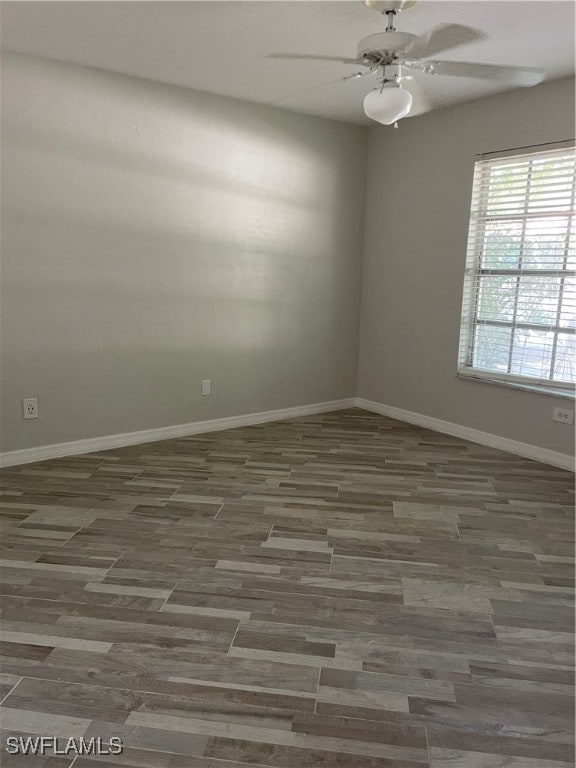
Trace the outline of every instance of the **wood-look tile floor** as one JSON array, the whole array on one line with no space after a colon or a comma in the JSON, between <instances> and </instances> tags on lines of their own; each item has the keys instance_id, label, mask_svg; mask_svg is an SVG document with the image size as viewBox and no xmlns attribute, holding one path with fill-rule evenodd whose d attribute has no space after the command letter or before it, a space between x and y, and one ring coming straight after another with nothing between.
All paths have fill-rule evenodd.
<instances>
[{"instance_id":1,"label":"wood-look tile floor","mask_svg":"<svg viewBox=\"0 0 576 768\"><path fill-rule=\"evenodd\" d=\"M3 757L3 765L45 768L101 768L105 765L157 768L566 768L573 765L572 475L567 472L351 408L344 411L22 466L3 471L2 687L4 736L20 734L122 738L122 757Z\"/></svg>"}]
</instances>

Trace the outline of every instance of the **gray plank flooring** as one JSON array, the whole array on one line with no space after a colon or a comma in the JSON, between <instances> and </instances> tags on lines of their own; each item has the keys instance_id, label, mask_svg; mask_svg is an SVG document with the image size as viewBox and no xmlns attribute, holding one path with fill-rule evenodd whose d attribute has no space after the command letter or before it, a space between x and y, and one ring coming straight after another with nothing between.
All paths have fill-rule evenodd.
<instances>
[{"instance_id":1,"label":"gray plank flooring","mask_svg":"<svg viewBox=\"0 0 576 768\"><path fill-rule=\"evenodd\" d=\"M2 472L2 733L123 739L122 756L27 758L3 755L3 765L42 768L129 768L566 768L573 765L573 532L573 474L356 409L14 467Z\"/></svg>"}]
</instances>

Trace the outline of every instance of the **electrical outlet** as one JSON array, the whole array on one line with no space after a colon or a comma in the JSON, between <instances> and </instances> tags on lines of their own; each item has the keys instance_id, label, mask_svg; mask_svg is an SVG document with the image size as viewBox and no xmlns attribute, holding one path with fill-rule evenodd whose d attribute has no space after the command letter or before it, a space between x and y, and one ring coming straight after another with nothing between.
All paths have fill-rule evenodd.
<instances>
[{"instance_id":1,"label":"electrical outlet","mask_svg":"<svg viewBox=\"0 0 576 768\"><path fill-rule=\"evenodd\" d=\"M553 415L553 420L557 422L566 424L570 424L570 425L574 423L574 410L571 410L559 408L554 408Z\"/></svg>"},{"instance_id":2,"label":"electrical outlet","mask_svg":"<svg viewBox=\"0 0 576 768\"><path fill-rule=\"evenodd\" d=\"M38 400L37 396L32 398L26 398L22 400L23 416L24 419L31 419L38 418L39 414L38 405Z\"/></svg>"},{"instance_id":3,"label":"electrical outlet","mask_svg":"<svg viewBox=\"0 0 576 768\"><path fill-rule=\"evenodd\" d=\"M201 381L201 395L204 396L210 396L211 394L211 379L206 379Z\"/></svg>"}]
</instances>

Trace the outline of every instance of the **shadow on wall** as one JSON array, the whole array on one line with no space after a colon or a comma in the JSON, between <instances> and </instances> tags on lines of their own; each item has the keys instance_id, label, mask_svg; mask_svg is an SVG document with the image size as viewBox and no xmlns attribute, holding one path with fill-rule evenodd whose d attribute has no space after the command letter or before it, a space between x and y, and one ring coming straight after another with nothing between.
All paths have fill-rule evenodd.
<instances>
[{"instance_id":1,"label":"shadow on wall","mask_svg":"<svg viewBox=\"0 0 576 768\"><path fill-rule=\"evenodd\" d=\"M166 176L170 181L195 179L207 185L216 179L241 193L258 191L298 205L317 206L321 198L317 197L318 186L323 184L327 199L336 199L337 167L329 143L321 140L325 120L304 118L317 123L316 133L299 128L301 116L240 101L86 68L15 54L4 54L4 81L13 80L13 90L34 88L34 101L10 103L10 87L5 98L5 138L28 147L36 145L41 151L59 152L84 162L88 160L145 175ZM55 102L50 92L59 89L60 100Z\"/></svg>"},{"instance_id":2,"label":"shadow on wall","mask_svg":"<svg viewBox=\"0 0 576 768\"><path fill-rule=\"evenodd\" d=\"M365 130L88 69L9 54L3 72L3 341L7 434L21 431L18 400L33 391L50 400L59 435L44 442L174 423L205 417L216 402L190 396L190 384L209 371L220 380L219 393L226 393L226 413L208 413L217 416L353 395L355 374L363 204ZM114 415L106 425L97 416L107 409ZM75 413L74 429L66 427Z\"/></svg>"}]
</instances>

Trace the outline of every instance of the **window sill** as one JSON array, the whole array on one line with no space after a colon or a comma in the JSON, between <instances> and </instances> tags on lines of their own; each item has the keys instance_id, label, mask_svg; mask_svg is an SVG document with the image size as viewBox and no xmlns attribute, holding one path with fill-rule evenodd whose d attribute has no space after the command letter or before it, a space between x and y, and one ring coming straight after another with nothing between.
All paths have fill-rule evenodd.
<instances>
[{"instance_id":1,"label":"window sill","mask_svg":"<svg viewBox=\"0 0 576 768\"><path fill-rule=\"evenodd\" d=\"M496 378L492 378L489 374L485 375L474 374L463 371L457 371L457 378L468 381L491 384L501 386L512 389L526 391L538 394L573 400L575 396L574 390L555 389L544 387L540 387L536 385L505 380Z\"/></svg>"}]
</instances>

